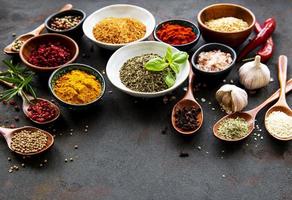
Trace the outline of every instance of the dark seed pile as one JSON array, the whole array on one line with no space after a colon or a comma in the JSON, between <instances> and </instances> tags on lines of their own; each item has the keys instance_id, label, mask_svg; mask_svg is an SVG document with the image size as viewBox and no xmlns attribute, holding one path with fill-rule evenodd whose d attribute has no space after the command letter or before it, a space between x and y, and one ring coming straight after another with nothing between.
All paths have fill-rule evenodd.
<instances>
[{"instance_id":1,"label":"dark seed pile","mask_svg":"<svg viewBox=\"0 0 292 200\"><path fill-rule=\"evenodd\" d=\"M130 59L125 62L120 70L120 78L122 83L127 87L132 90L140 92L156 92L164 90L168 88L164 80L165 75L166 71L159 72L155 72L146 70L144 66L148 61L152 59L160 56L156 54L145 54L143 55L134 57Z\"/></svg>"},{"instance_id":2,"label":"dark seed pile","mask_svg":"<svg viewBox=\"0 0 292 200\"><path fill-rule=\"evenodd\" d=\"M196 129L199 125L198 119L198 115L201 111L201 110L195 107L184 107L182 110L178 109L175 112L175 123L177 127L185 131L191 131Z\"/></svg>"}]
</instances>

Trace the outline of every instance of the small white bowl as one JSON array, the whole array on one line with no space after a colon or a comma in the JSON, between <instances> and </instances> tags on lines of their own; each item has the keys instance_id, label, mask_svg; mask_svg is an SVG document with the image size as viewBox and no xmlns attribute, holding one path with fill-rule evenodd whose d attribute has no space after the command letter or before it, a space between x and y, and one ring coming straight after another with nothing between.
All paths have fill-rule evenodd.
<instances>
[{"instance_id":1,"label":"small white bowl","mask_svg":"<svg viewBox=\"0 0 292 200\"><path fill-rule=\"evenodd\" d=\"M171 47L174 52L180 51L179 50L165 43L154 41L145 41L143 42L135 43L127 45L117 50L110 58L107 64L106 69L106 73L111 83L116 87L122 91L130 95L137 97L150 98L162 96L172 91L181 85L188 77L190 69L190 63L188 62L181 66L181 70L176 76L176 80L175 84L171 87L165 90L157 92L140 92L134 91L128 88L121 82L120 77L120 70L123 65L127 60L136 56L139 56L144 54L151 53L157 54L163 57L166 53L167 47Z\"/></svg>"},{"instance_id":2,"label":"small white bowl","mask_svg":"<svg viewBox=\"0 0 292 200\"><path fill-rule=\"evenodd\" d=\"M144 37L131 43L146 40L152 33L155 27L155 19L153 15L147 10L143 8L137 6L125 4L117 4L113 5L107 6L96 11L89 16L87 18L84 22L83 25L83 31L86 36L100 47L105 48L111 50L115 50L130 43L116 44L112 44L99 41L96 40L93 34L93 29L96 24L97 23L105 18L110 17L122 18L123 17L133 18L141 21L146 27L146 32Z\"/></svg>"}]
</instances>

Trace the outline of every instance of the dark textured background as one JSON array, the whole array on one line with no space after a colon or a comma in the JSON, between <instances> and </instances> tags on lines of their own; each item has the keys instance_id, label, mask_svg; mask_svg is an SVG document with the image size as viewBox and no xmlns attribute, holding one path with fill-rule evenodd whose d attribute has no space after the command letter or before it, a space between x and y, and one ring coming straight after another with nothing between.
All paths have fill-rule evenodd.
<instances>
[{"instance_id":1,"label":"dark textured background","mask_svg":"<svg viewBox=\"0 0 292 200\"><path fill-rule=\"evenodd\" d=\"M147 100L137 99L117 91L107 80L107 92L99 105L89 111L73 113L63 108L63 118L52 127L41 127L56 134L56 143L50 151L38 158L23 160L9 151L4 140L0 140L0 199L63 199L86 199L90 200L105 199L149 200L154 199L209 199L269 199L273 200L292 199L292 155L291 142L281 143L270 137L265 130L262 122L265 111L260 112L257 118L262 132L256 131L263 136L263 141L253 135L241 143L227 144L216 139L212 134L212 126L223 114L218 107L213 95L219 86L203 88L194 95L199 98L207 98L206 102L202 104L205 116L205 121L200 131L192 138L182 138L171 129L169 114L176 100L164 105L162 98ZM276 18L278 27L273 37L276 44L276 51L273 59L269 61L268 65L275 80L268 87L249 95L248 109L257 105L275 91L278 86L276 65L279 54L288 54L290 64L292 55L291 26L292 0L254 0L236 1L231 2L243 4L252 10L260 22L271 16ZM31 30L43 22L46 17L60 8L66 1L58 0L40 1L0 0L0 49L13 40L12 33L22 34ZM193 1L189 0L181 1L168 0L150 1L135 0L131 1L72 1L74 6L83 10L89 15L94 11L108 5L118 3L130 3L141 6L152 12L158 22L170 18L186 18L194 21L199 10L206 6L217 1ZM106 63L111 53L95 47L93 52L89 52L92 43L84 37L80 43L80 54L85 53L90 57L80 58L76 61L94 66L101 71L105 70ZM21 112L15 112L12 107L0 104L0 123L8 125L13 123L18 126L31 124ZM36 76L35 83L39 96L52 98L47 89L47 78ZM27 166L12 174L8 173L9 167L15 164L19 166L23 162ZM237 84L237 74L235 70L227 78L228 82L232 79ZM183 95L183 86L176 91L175 96L180 99ZM189 157L185 158L178 157L181 151L189 153ZM45 158L49 163L40 169L39 165ZM64 159L74 157L74 162L65 163ZM20 115L20 122L14 122L13 117ZM84 133L85 125L89 125L88 134ZM291 64L288 70L288 77L291 77ZM1 53L0 59L10 58ZM167 133L164 135L160 132L167 127ZM79 146L78 150L73 149L75 144ZM74 129L72 137L69 129ZM288 99L291 106L291 94ZM7 157L11 157L12 161L7 161ZM1 70L6 68L1 64ZM19 97L16 102L21 103ZM216 107L215 111L210 109Z\"/></svg>"}]
</instances>

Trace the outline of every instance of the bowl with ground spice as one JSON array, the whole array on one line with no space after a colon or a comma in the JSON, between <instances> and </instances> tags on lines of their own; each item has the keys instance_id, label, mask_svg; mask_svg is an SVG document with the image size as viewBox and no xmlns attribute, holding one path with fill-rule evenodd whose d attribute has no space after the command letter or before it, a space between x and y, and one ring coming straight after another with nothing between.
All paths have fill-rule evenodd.
<instances>
[{"instance_id":1,"label":"bowl with ground spice","mask_svg":"<svg viewBox=\"0 0 292 200\"><path fill-rule=\"evenodd\" d=\"M81 10L77 9L71 9L73 10L68 10L61 12L55 13L50 16L46 19L45 24L46 28L49 33L58 33L63 34L75 39L80 39L83 35L82 25L86 17L86 13Z\"/></svg>"},{"instance_id":2,"label":"bowl with ground spice","mask_svg":"<svg viewBox=\"0 0 292 200\"><path fill-rule=\"evenodd\" d=\"M87 107L90 105L94 105L100 100L103 95L105 91L105 83L104 79L102 75L99 71L94 68L87 65L77 63L73 63L65 66L57 70L52 73L49 79L49 87L51 92L56 99L63 105L68 108L75 109Z\"/></svg>"},{"instance_id":3,"label":"bowl with ground spice","mask_svg":"<svg viewBox=\"0 0 292 200\"><path fill-rule=\"evenodd\" d=\"M20 57L24 64L28 67L34 71L41 72L51 72L67 64L71 63L76 60L79 53L79 48L77 44L74 40L67 36L59 34L53 33L49 33L33 37L27 41L23 44L20 50Z\"/></svg>"},{"instance_id":4,"label":"bowl with ground spice","mask_svg":"<svg viewBox=\"0 0 292 200\"><path fill-rule=\"evenodd\" d=\"M96 11L86 18L83 24L83 29L85 36L99 46L111 50L115 50L127 44L134 42L145 40L151 35L154 29L155 25L155 18L150 12L143 8L137 6L125 4L115 4L103 8Z\"/></svg>"},{"instance_id":5,"label":"bowl with ground spice","mask_svg":"<svg viewBox=\"0 0 292 200\"><path fill-rule=\"evenodd\" d=\"M197 18L198 23L202 36L206 42L219 42L228 45L232 47L236 47L242 44L248 37L251 33L255 24L255 17L253 13L248 9L240 5L227 3L219 3L210 5L204 8L198 13Z\"/></svg>"},{"instance_id":6,"label":"bowl with ground spice","mask_svg":"<svg viewBox=\"0 0 292 200\"><path fill-rule=\"evenodd\" d=\"M193 55L191 59L192 64L194 72L197 74L199 79L202 79L208 82L215 82L220 80L227 76L231 70L235 63L237 56L236 57L236 52L230 47L226 45L218 43L209 43L200 47Z\"/></svg>"},{"instance_id":7,"label":"bowl with ground spice","mask_svg":"<svg viewBox=\"0 0 292 200\"><path fill-rule=\"evenodd\" d=\"M154 40L164 42L173 46L177 48L182 51L188 51L192 49L197 43L198 42L200 37L200 33L199 29L195 24L190 21L181 19L170 19L172 20L167 20L159 23L155 28L153 34Z\"/></svg>"},{"instance_id":8,"label":"bowl with ground spice","mask_svg":"<svg viewBox=\"0 0 292 200\"><path fill-rule=\"evenodd\" d=\"M170 48L173 54L182 53L182 56L186 54L171 46L165 43L154 41L142 41L144 42L135 43L127 45L117 50L110 58L106 67L106 73L111 83L120 90L130 95L138 97L149 98L162 96L174 90L182 84L187 79L190 68L190 64L187 60L178 66L179 70L175 75L168 67L162 70L149 71L146 67L150 60L157 60L162 61L165 57L166 51ZM174 78L173 84L169 85L167 81L169 76ZM170 74L167 74L170 70Z\"/></svg>"}]
</instances>

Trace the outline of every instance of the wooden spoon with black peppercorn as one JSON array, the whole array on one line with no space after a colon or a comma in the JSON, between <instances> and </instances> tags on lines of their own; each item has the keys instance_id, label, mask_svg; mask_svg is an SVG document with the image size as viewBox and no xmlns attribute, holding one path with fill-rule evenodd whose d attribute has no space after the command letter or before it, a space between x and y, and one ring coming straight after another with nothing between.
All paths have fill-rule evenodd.
<instances>
[{"instance_id":1,"label":"wooden spoon with black peppercorn","mask_svg":"<svg viewBox=\"0 0 292 200\"><path fill-rule=\"evenodd\" d=\"M27 156L39 154L47 150L48 149L53 145L54 141L54 137L49 133L43 130L39 129L35 127L28 126L24 126L24 127L12 129L0 127L0 134L2 134L5 139L10 150L18 154L25 156ZM22 131L26 131L30 133L34 132L39 131L46 135L46 143L42 149L32 152L21 152L16 150L12 148L12 139L14 135L19 133ZM31 145L33 145L32 143Z\"/></svg>"},{"instance_id":2,"label":"wooden spoon with black peppercorn","mask_svg":"<svg viewBox=\"0 0 292 200\"><path fill-rule=\"evenodd\" d=\"M5 47L3 51L7 54L11 55L20 53L19 52L20 48L23 44L25 42L29 39L40 34L44 29L45 28L45 24L44 23L32 31L28 33L24 34L23 34L18 37L10 44ZM66 11L66 10L70 10L73 8L72 4L67 4L62 7L59 12Z\"/></svg>"},{"instance_id":3,"label":"wooden spoon with black peppercorn","mask_svg":"<svg viewBox=\"0 0 292 200\"><path fill-rule=\"evenodd\" d=\"M198 102L195 99L193 95L193 86L194 75L192 69L190 69L189 76L189 82L187 91L184 97L178 102L177 102L173 108L171 117L172 125L176 131L180 133L185 135L189 135L193 134L199 130L203 122L203 112L202 108Z\"/></svg>"}]
</instances>

